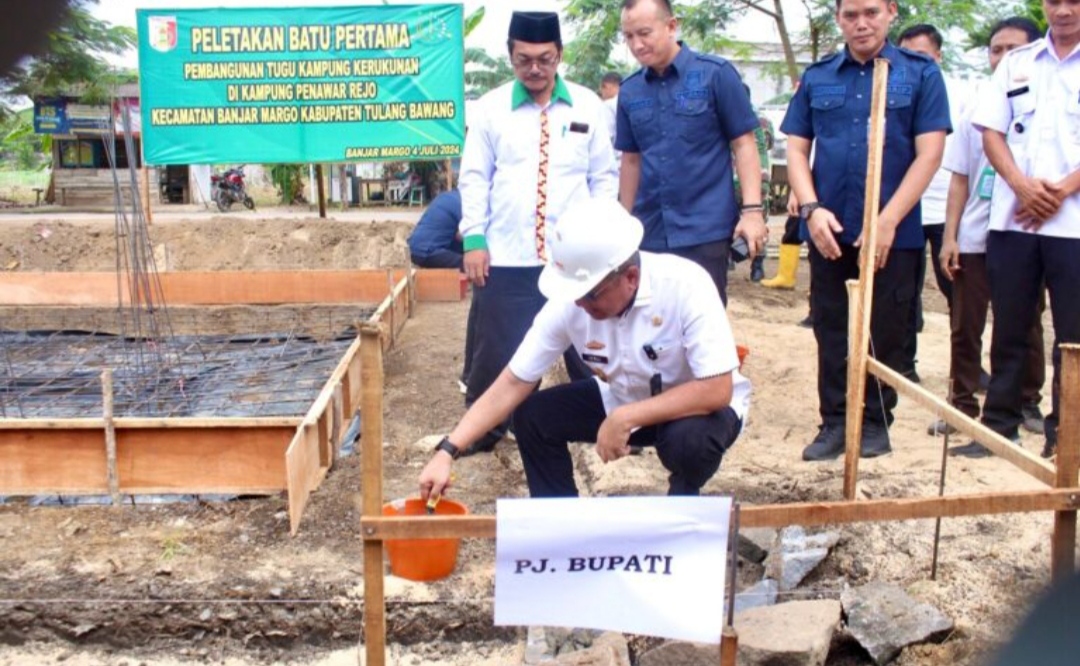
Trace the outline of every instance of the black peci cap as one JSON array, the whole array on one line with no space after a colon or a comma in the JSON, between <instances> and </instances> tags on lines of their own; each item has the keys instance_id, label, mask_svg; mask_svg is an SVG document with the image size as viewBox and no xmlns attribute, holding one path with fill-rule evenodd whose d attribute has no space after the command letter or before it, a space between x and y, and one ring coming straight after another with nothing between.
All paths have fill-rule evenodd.
<instances>
[{"instance_id":1,"label":"black peci cap","mask_svg":"<svg viewBox=\"0 0 1080 666\"><path fill-rule=\"evenodd\" d=\"M512 15L509 28L509 39L531 43L561 43L561 37L559 19L557 14L553 12L529 12L515 11Z\"/></svg>"}]
</instances>

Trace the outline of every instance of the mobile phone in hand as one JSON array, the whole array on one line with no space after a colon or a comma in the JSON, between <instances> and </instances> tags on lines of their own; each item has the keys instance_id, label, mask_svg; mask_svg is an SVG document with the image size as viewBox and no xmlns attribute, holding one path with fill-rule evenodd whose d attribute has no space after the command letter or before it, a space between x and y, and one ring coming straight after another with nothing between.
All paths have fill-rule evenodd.
<instances>
[{"instance_id":1,"label":"mobile phone in hand","mask_svg":"<svg viewBox=\"0 0 1080 666\"><path fill-rule=\"evenodd\" d=\"M746 260L749 256L749 249L748 244L745 238L741 236L735 236L730 246L731 258L734 263L738 263Z\"/></svg>"}]
</instances>

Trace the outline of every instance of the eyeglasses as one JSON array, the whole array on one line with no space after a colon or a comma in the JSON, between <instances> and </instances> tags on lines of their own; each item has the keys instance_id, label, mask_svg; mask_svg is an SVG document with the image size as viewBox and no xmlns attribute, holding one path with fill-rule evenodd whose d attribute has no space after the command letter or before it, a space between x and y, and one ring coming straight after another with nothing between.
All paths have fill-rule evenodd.
<instances>
[{"instance_id":1,"label":"eyeglasses","mask_svg":"<svg viewBox=\"0 0 1080 666\"><path fill-rule=\"evenodd\" d=\"M523 56L514 56L511 61L514 68L525 71L530 71L534 66L542 70L550 69L558 64L559 60L558 55L547 54L536 58L531 58Z\"/></svg>"},{"instance_id":2,"label":"eyeglasses","mask_svg":"<svg viewBox=\"0 0 1080 666\"><path fill-rule=\"evenodd\" d=\"M595 287L578 300L589 302L595 302L616 283L616 279L622 271L620 269L616 269L603 278Z\"/></svg>"}]
</instances>

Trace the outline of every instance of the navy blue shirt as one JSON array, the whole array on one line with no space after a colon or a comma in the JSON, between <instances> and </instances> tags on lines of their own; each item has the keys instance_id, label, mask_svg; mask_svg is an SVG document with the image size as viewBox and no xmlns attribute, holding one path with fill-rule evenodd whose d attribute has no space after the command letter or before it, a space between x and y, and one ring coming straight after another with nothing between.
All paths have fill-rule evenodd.
<instances>
[{"instance_id":1,"label":"navy blue shirt","mask_svg":"<svg viewBox=\"0 0 1080 666\"><path fill-rule=\"evenodd\" d=\"M844 229L839 242L850 244L855 242L861 233L864 214L873 72L873 58L863 65L852 59L847 48L808 67L780 128L786 134L814 141L813 180L819 201L837 217ZM915 139L918 135L938 131L952 131L946 89L939 66L929 57L886 43L879 55L890 62L886 99L886 118L880 201L883 208L893 196L915 158ZM898 249L922 249L925 243L921 222L921 206L917 203L898 226L893 246ZM804 220L800 231L803 240L810 240Z\"/></svg>"},{"instance_id":2,"label":"navy blue shirt","mask_svg":"<svg viewBox=\"0 0 1080 666\"><path fill-rule=\"evenodd\" d=\"M626 78L620 87L617 109L616 150L641 154L641 176L632 212L646 227L641 249L660 251L731 239L739 214L734 188L730 141L755 130L760 125L736 69L723 58L697 53L684 45L662 76L645 67Z\"/></svg>"},{"instance_id":3,"label":"navy blue shirt","mask_svg":"<svg viewBox=\"0 0 1080 666\"><path fill-rule=\"evenodd\" d=\"M413 263L423 268L461 268L463 256L462 241L455 239L459 224L462 218L461 194L455 189L441 194L433 200L424 213L408 240L411 259Z\"/></svg>"}]
</instances>

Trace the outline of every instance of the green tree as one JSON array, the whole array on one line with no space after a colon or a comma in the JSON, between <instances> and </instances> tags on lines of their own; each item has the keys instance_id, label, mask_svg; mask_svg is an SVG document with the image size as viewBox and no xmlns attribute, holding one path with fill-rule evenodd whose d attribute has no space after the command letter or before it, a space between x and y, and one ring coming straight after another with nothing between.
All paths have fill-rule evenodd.
<instances>
[{"instance_id":1,"label":"green tree","mask_svg":"<svg viewBox=\"0 0 1080 666\"><path fill-rule=\"evenodd\" d=\"M464 57L465 65L464 79L465 83L465 93L467 98L475 98L513 79L514 73L506 56L493 56L481 48L471 47L465 49Z\"/></svg>"},{"instance_id":2,"label":"green tree","mask_svg":"<svg viewBox=\"0 0 1080 666\"><path fill-rule=\"evenodd\" d=\"M1042 5L1042 0L1025 0L1002 7L997 7L988 12L983 12L985 19L970 33L968 46L972 48L985 47L989 46L990 31L996 22L1009 16L1019 16L1032 19L1044 34L1048 28L1047 20Z\"/></svg>"},{"instance_id":3,"label":"green tree","mask_svg":"<svg viewBox=\"0 0 1080 666\"><path fill-rule=\"evenodd\" d=\"M88 8L98 0L69 0L66 12L55 29L49 32L45 52L25 61L0 78L1 113L10 113L12 100L21 96L31 97L57 95L79 86L83 98L91 101L108 98L108 91L119 83L135 80L134 72L116 72L104 59L105 54L120 54L136 44L136 32L129 27L115 26L94 17Z\"/></svg>"},{"instance_id":4,"label":"green tree","mask_svg":"<svg viewBox=\"0 0 1080 666\"><path fill-rule=\"evenodd\" d=\"M568 78L591 89L598 89L602 75L608 71L626 72L627 65L612 62L611 55L613 48L620 38L620 21L622 0L570 0L564 9L566 22L575 28L575 38L565 46L564 59L568 66ZM682 38L695 48L707 52L732 48L734 42L723 34L723 29L732 19L743 11L728 0L701 0L693 3L673 3L673 8L680 21Z\"/></svg>"}]
</instances>

